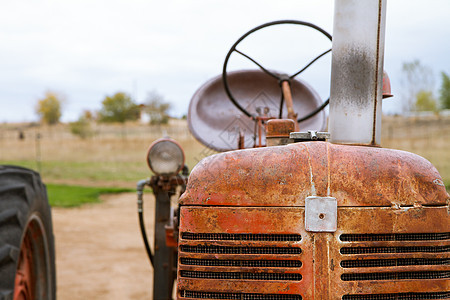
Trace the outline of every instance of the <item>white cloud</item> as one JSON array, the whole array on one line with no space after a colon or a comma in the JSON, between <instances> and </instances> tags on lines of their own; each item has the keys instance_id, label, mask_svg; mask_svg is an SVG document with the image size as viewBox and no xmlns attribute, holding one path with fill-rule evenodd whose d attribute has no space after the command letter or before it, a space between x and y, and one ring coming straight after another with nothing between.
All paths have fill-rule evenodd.
<instances>
[{"instance_id":1,"label":"white cloud","mask_svg":"<svg viewBox=\"0 0 450 300\"><path fill-rule=\"evenodd\" d=\"M138 101L143 101L148 91L156 89L174 104L174 112L180 115L186 112L190 97L203 82L221 72L223 60L228 50L237 38L250 29L262 23L279 19L299 19L317 24L332 33L333 0L313 1L300 0L278 1L223 1L191 0L187 1L111 0L28 0L4 2L0 14L0 67L0 104L8 109L0 110L0 121L19 121L36 119L32 107L48 88L63 92L67 95L69 104L64 115L65 120L76 119L81 109L96 109L105 95L121 90L137 95ZM388 12L385 65L390 75L395 93L402 61L412 58L420 59L437 71L450 69L450 63L448 58L450 22L447 15L450 10L450 2L445 0L424 2L420 1L392 0L388 2ZM273 37L248 45L248 50L270 66L290 71L302 66L302 52L316 42L300 40L286 36L279 38ZM325 66L318 66L318 71L306 73L308 79L319 81L319 92L326 96L329 83L329 69ZM292 41L283 46L283 40ZM236 67L245 65L235 62Z\"/></svg>"}]
</instances>

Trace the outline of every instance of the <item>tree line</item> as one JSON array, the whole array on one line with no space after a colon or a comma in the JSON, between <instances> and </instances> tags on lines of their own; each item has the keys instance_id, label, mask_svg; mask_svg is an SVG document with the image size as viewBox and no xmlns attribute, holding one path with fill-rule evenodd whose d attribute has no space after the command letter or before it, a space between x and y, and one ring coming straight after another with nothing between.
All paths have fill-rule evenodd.
<instances>
[{"instance_id":1,"label":"tree line","mask_svg":"<svg viewBox=\"0 0 450 300\"><path fill-rule=\"evenodd\" d=\"M148 94L145 104L138 104L134 102L130 95L124 92L118 92L113 95L105 97L102 102L102 107L98 112L84 111L77 121L71 123L72 132L81 136L84 129L91 121L123 123L139 119L142 114L147 114L151 125L167 124L169 120L169 116L168 112L171 107L170 103L166 101L164 97L154 90ZM428 67L424 65L418 60L414 60L410 62L404 62L402 66L402 73L401 84L402 86L401 109L403 113L423 111L437 111L443 109L450 109L450 77L446 72L441 72L441 85L439 91L439 96L436 98L434 94L434 76L432 70ZM62 115L62 108L66 101L64 96L55 92L50 91L45 94L44 98L38 100L36 111L39 116L41 121L50 125L58 123Z\"/></svg>"},{"instance_id":2,"label":"tree line","mask_svg":"<svg viewBox=\"0 0 450 300\"><path fill-rule=\"evenodd\" d=\"M103 123L119 123L123 124L128 121L132 121L139 120L143 114L149 115L149 124L154 125L167 124L170 117L168 112L171 107L170 103L165 100L164 97L155 91L148 93L147 100L142 104L138 104L132 99L130 95L124 92L118 92L110 96L106 96L103 100L101 110L94 112L87 110L83 111L78 120L70 123L71 132L84 138L89 136L90 122L96 121ZM48 91L43 98L38 100L36 107L36 112L42 122L51 125L59 123L62 115L62 109L66 102L65 98L62 94L52 91Z\"/></svg>"}]
</instances>

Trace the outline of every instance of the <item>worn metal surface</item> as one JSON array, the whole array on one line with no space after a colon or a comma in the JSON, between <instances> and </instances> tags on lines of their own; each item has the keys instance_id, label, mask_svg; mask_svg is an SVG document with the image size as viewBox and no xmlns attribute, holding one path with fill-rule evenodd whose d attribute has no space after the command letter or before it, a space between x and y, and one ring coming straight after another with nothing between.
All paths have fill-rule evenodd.
<instances>
[{"instance_id":1,"label":"worn metal surface","mask_svg":"<svg viewBox=\"0 0 450 300\"><path fill-rule=\"evenodd\" d=\"M448 195L443 185L439 184L443 180L436 169L426 159L414 154L397 150L369 147L337 145L325 142L305 142L284 146L236 151L214 155L204 159L194 168L190 176L187 190L180 199L181 205L259 206L304 206L305 198L309 196L329 196L337 198L338 206L400 206L447 205Z\"/></svg>"},{"instance_id":2,"label":"worn metal surface","mask_svg":"<svg viewBox=\"0 0 450 300\"><path fill-rule=\"evenodd\" d=\"M187 252L183 249L180 253L180 261L184 258L230 261L253 261L256 265L245 267L204 266L179 264L178 289L183 290L249 293L299 293L311 284L311 277L304 278L300 281L281 281L235 280L208 280L184 278L179 274L185 270L229 272L235 271L259 273L263 272L274 273L294 273L299 274L306 268L311 268L307 264L299 268L290 268L276 267L262 268L257 266L258 261L286 260L291 261L311 261L311 251L297 254L265 253L242 254L200 253ZM303 219L301 210L294 208L231 208L219 207L215 208L201 207L181 207L181 223L180 232L206 233L251 234L300 234L304 232L301 220ZM181 237L180 242L181 247L188 245L193 246L199 245L207 247L213 246L224 247L246 247L280 249L301 249L300 241L268 241L240 240L236 241L210 240L189 240Z\"/></svg>"},{"instance_id":3,"label":"worn metal surface","mask_svg":"<svg viewBox=\"0 0 450 300\"><path fill-rule=\"evenodd\" d=\"M33 231L33 224L30 224L25 231L26 233L23 239L19 254L19 258L16 271L14 290L14 300L29 299L35 299L39 297L39 285L36 285L37 280L36 275L38 275L36 262L43 253L38 253L38 249L33 248L33 241L34 235L42 234L43 233L35 229Z\"/></svg>"},{"instance_id":4,"label":"worn metal surface","mask_svg":"<svg viewBox=\"0 0 450 300\"><path fill-rule=\"evenodd\" d=\"M147 151L147 163L150 169L156 174L162 176L172 176L177 174L183 169L185 160L185 155L182 147L176 140L166 137L154 141L149 147Z\"/></svg>"},{"instance_id":5,"label":"worn metal surface","mask_svg":"<svg viewBox=\"0 0 450 300\"><path fill-rule=\"evenodd\" d=\"M370 147L337 145L325 142L305 142L285 146L237 151L215 155L200 162L191 173L186 191L181 198L178 273L178 299L252 299L356 299L448 299L450 292L450 247L449 196L436 169L422 157L403 151ZM335 197L337 201L336 226L331 232L307 231L305 224L305 198Z\"/></svg>"},{"instance_id":6,"label":"worn metal surface","mask_svg":"<svg viewBox=\"0 0 450 300\"><path fill-rule=\"evenodd\" d=\"M391 91L391 85L389 77L386 71L384 71L383 74L382 92L382 97L383 99L393 97L393 95Z\"/></svg>"},{"instance_id":7,"label":"worn metal surface","mask_svg":"<svg viewBox=\"0 0 450 300\"><path fill-rule=\"evenodd\" d=\"M380 145L381 140L382 90L382 82L385 38L386 10L386 0L368 0L364 1L352 0L336 0L334 14L330 100L329 129L331 136L331 141L336 143L374 145Z\"/></svg>"},{"instance_id":8,"label":"worn metal surface","mask_svg":"<svg viewBox=\"0 0 450 300\"><path fill-rule=\"evenodd\" d=\"M245 136L245 148L253 147L254 120L244 115L229 99L224 89L221 76L217 76L207 82L197 90L190 102L188 117L189 128L196 139L206 146L218 151L225 151L237 149L239 132L243 132ZM229 84L234 94L244 108L253 114L258 116L257 109L269 108L268 116L278 118L280 105L281 93L278 80L269 76L262 71L254 70L229 72L228 77ZM317 93L305 81L294 79L290 83L293 100L293 108L301 118L321 105L322 101ZM313 117L299 124L302 130L323 130L326 125L325 111L321 111ZM263 133L261 144L265 144L265 134ZM287 116L286 109L284 109L283 118Z\"/></svg>"},{"instance_id":9,"label":"worn metal surface","mask_svg":"<svg viewBox=\"0 0 450 300\"><path fill-rule=\"evenodd\" d=\"M306 142L287 146L239 151L216 155L201 162L191 173L186 193L181 197L178 273L178 298L183 299L224 299L229 296L237 299L300 299L361 299L404 299L447 299L450 292L450 246L449 197L437 171L429 162L414 154L395 150L367 147L336 145L324 142ZM312 232L305 229L305 198L309 196L336 197L338 206L335 232Z\"/></svg>"},{"instance_id":10,"label":"worn metal surface","mask_svg":"<svg viewBox=\"0 0 450 300\"><path fill-rule=\"evenodd\" d=\"M281 85L282 91L286 105L287 111L287 118L293 120L295 125L295 131L299 131L299 126L297 122L297 119L298 113L295 112L293 105L292 95L289 80L285 80L281 82Z\"/></svg>"},{"instance_id":11,"label":"worn metal surface","mask_svg":"<svg viewBox=\"0 0 450 300\"><path fill-rule=\"evenodd\" d=\"M291 132L290 137L293 141L297 142L310 141L325 141L330 138L330 133L326 132L322 132L312 131L311 130L307 132Z\"/></svg>"},{"instance_id":12,"label":"worn metal surface","mask_svg":"<svg viewBox=\"0 0 450 300\"><path fill-rule=\"evenodd\" d=\"M289 134L295 130L295 121L288 119L273 119L267 121L266 128L266 142L267 146L286 145L289 141Z\"/></svg>"},{"instance_id":13,"label":"worn metal surface","mask_svg":"<svg viewBox=\"0 0 450 300\"><path fill-rule=\"evenodd\" d=\"M184 191L187 179L183 174L169 177L161 176L154 176L150 179L149 184L152 188L156 203L155 204L154 246L153 265L154 272L153 289L153 299L171 299L173 287L173 283L176 277L177 253L177 225L170 199L177 191L177 187L181 185L181 191Z\"/></svg>"},{"instance_id":14,"label":"worn metal surface","mask_svg":"<svg viewBox=\"0 0 450 300\"><path fill-rule=\"evenodd\" d=\"M305 299L341 299L342 295L355 294L363 294L374 295L386 293L425 292L444 292L450 290L449 271L450 228L447 207L414 208L376 207L339 207L338 212L338 227L335 233L315 233L304 231L304 207L235 208L225 207L181 207L181 235L178 272L178 291L197 291L223 293L270 294L293 294L300 295ZM277 280L229 279L224 275L228 273L277 273L300 274L301 280ZM269 236L301 235L300 241L262 241L259 233ZM265 249L258 254L232 253L226 251L227 247L249 249ZM224 274L217 278L208 279L183 276L184 271L193 271L205 276L216 273ZM185 232L201 234L217 234L210 239L200 236L199 240L191 237L183 238ZM285 261L278 267L260 267L261 261ZM420 278L421 272L437 272L442 278ZM343 249L367 249L361 253L342 254ZM286 249L301 249L301 253L293 254L281 254ZM343 235L360 237L361 241L346 241ZM301 267L290 267L287 261L301 261ZM247 234L237 240L231 240L230 236L243 233ZM444 233L443 238L435 240L431 233ZM183 245L201 249L197 253L188 248L184 251ZM382 279L398 276L413 277L408 279ZM219 240L222 233L228 234L225 239ZM278 249L274 255L266 249ZM239 263L229 267L230 261ZM396 249L391 251L382 251L378 249ZM355 260L360 266L351 266ZM364 276L374 277L367 281ZM378 277L372 274L386 274ZM415 251L421 247L422 251ZM409 237L408 233L415 234Z\"/></svg>"},{"instance_id":15,"label":"worn metal surface","mask_svg":"<svg viewBox=\"0 0 450 300\"><path fill-rule=\"evenodd\" d=\"M300 295L305 299L340 299L344 295L376 295L390 293L433 293L449 291L450 230L447 206L437 207L404 208L388 207L338 207L338 221L336 233L316 233L304 231L304 207L181 207L181 234L178 273L178 297L188 291L219 293L255 294L287 294ZM297 277L280 278L278 274L297 274ZM229 278L228 274L238 274L244 279ZM257 280L264 276L274 277L270 280ZM294 235L301 235L301 240L291 240ZM293 266L292 261L301 261L301 265ZM258 274L255 280L249 273ZM430 274L430 278L425 278L422 274ZM295 253L291 249L302 249ZM409 298L411 299L433 299L431 298ZM442 233L437 236L432 233Z\"/></svg>"},{"instance_id":16,"label":"worn metal surface","mask_svg":"<svg viewBox=\"0 0 450 300\"><path fill-rule=\"evenodd\" d=\"M169 222L170 218L170 196L175 192L165 190L162 185L158 185L155 181L151 186L156 199L155 210L155 221L154 234L155 238L154 243L154 266L153 295L153 299L170 299L172 292L173 282L176 276L175 271L175 263L177 259L177 249L166 244L166 226Z\"/></svg>"},{"instance_id":17,"label":"worn metal surface","mask_svg":"<svg viewBox=\"0 0 450 300\"><path fill-rule=\"evenodd\" d=\"M293 120L287 119L271 119L273 120L268 120L266 128L267 134L266 133L267 138L271 137L276 138L289 138L289 134L295 130L295 123Z\"/></svg>"},{"instance_id":18,"label":"worn metal surface","mask_svg":"<svg viewBox=\"0 0 450 300\"><path fill-rule=\"evenodd\" d=\"M337 228L337 203L336 198L332 197L324 197L310 196L305 199L305 230L313 232L335 232Z\"/></svg>"}]
</instances>

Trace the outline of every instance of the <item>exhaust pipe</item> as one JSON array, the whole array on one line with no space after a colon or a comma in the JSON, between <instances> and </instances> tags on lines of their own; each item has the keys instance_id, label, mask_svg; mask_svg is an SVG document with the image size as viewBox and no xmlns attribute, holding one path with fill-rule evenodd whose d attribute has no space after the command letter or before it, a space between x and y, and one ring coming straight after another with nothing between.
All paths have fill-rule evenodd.
<instances>
[{"instance_id":1,"label":"exhaust pipe","mask_svg":"<svg viewBox=\"0 0 450 300\"><path fill-rule=\"evenodd\" d=\"M330 142L344 144L352 144L372 146L380 146L381 132L382 87L386 12L386 0L335 0L335 6L332 49L331 90L330 103L329 131L331 135Z\"/></svg>"}]
</instances>

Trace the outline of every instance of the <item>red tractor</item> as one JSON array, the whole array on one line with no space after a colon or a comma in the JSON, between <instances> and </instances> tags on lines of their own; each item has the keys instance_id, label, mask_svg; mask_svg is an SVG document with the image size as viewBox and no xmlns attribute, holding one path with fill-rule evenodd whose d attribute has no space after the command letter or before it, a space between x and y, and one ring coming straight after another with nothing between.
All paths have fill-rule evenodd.
<instances>
[{"instance_id":1,"label":"red tractor","mask_svg":"<svg viewBox=\"0 0 450 300\"><path fill-rule=\"evenodd\" d=\"M450 248L449 197L439 173L428 161L414 154L380 147L381 105L383 95L390 96L387 81L383 92L383 61L386 0L336 0L333 39L330 108L328 123L323 108L327 105L307 83L295 77L330 50L325 50L298 72L288 75L268 69L236 48L241 41L256 30L284 24L302 25L315 30L331 41L331 36L316 25L292 20L267 23L249 31L234 44L226 57L222 74L203 85L192 98L188 121L193 135L208 147L220 152L204 159L190 172L184 164L184 153L176 141L166 138L153 142L148 152L147 162L155 175L138 183L138 209L145 246L154 269L153 299L171 299L174 292L178 299L313 299L377 300L382 299L450 299ZM0 166L0 299L55 299L54 245L50 212L44 187L37 172L18 167ZM156 199L155 239L152 253L143 224L143 190L146 185L151 186ZM259 70L227 71L228 60L234 51L258 65ZM170 199L182 193L175 206Z\"/></svg>"},{"instance_id":2,"label":"red tractor","mask_svg":"<svg viewBox=\"0 0 450 300\"><path fill-rule=\"evenodd\" d=\"M330 41L332 36L311 23L289 20L268 23L249 31L234 44L226 57L222 75L207 82L196 92L191 101L188 119L189 127L194 136L206 146L222 153L209 156L198 163L190 174L184 164L184 152L176 142L167 138L155 142L149 149L148 164L156 175L138 184L140 212L142 209L142 193L144 185L151 185L156 196L155 254L145 242L155 270L154 299L171 299L176 278L176 299L450 299L450 247L449 197L439 173L427 160L414 154L380 147L381 98L391 96L387 77L383 75L384 32L386 0L352 1L336 0L334 21L330 108L327 133L324 108L329 101L322 101L307 83L295 77L331 49L321 53L297 73L288 75L270 70L236 48L241 41L254 31L282 24L297 24L316 30ZM227 71L228 60L234 51L258 65L259 70ZM177 187L181 187L182 194L176 207L170 205L170 197L176 193Z\"/></svg>"}]
</instances>

